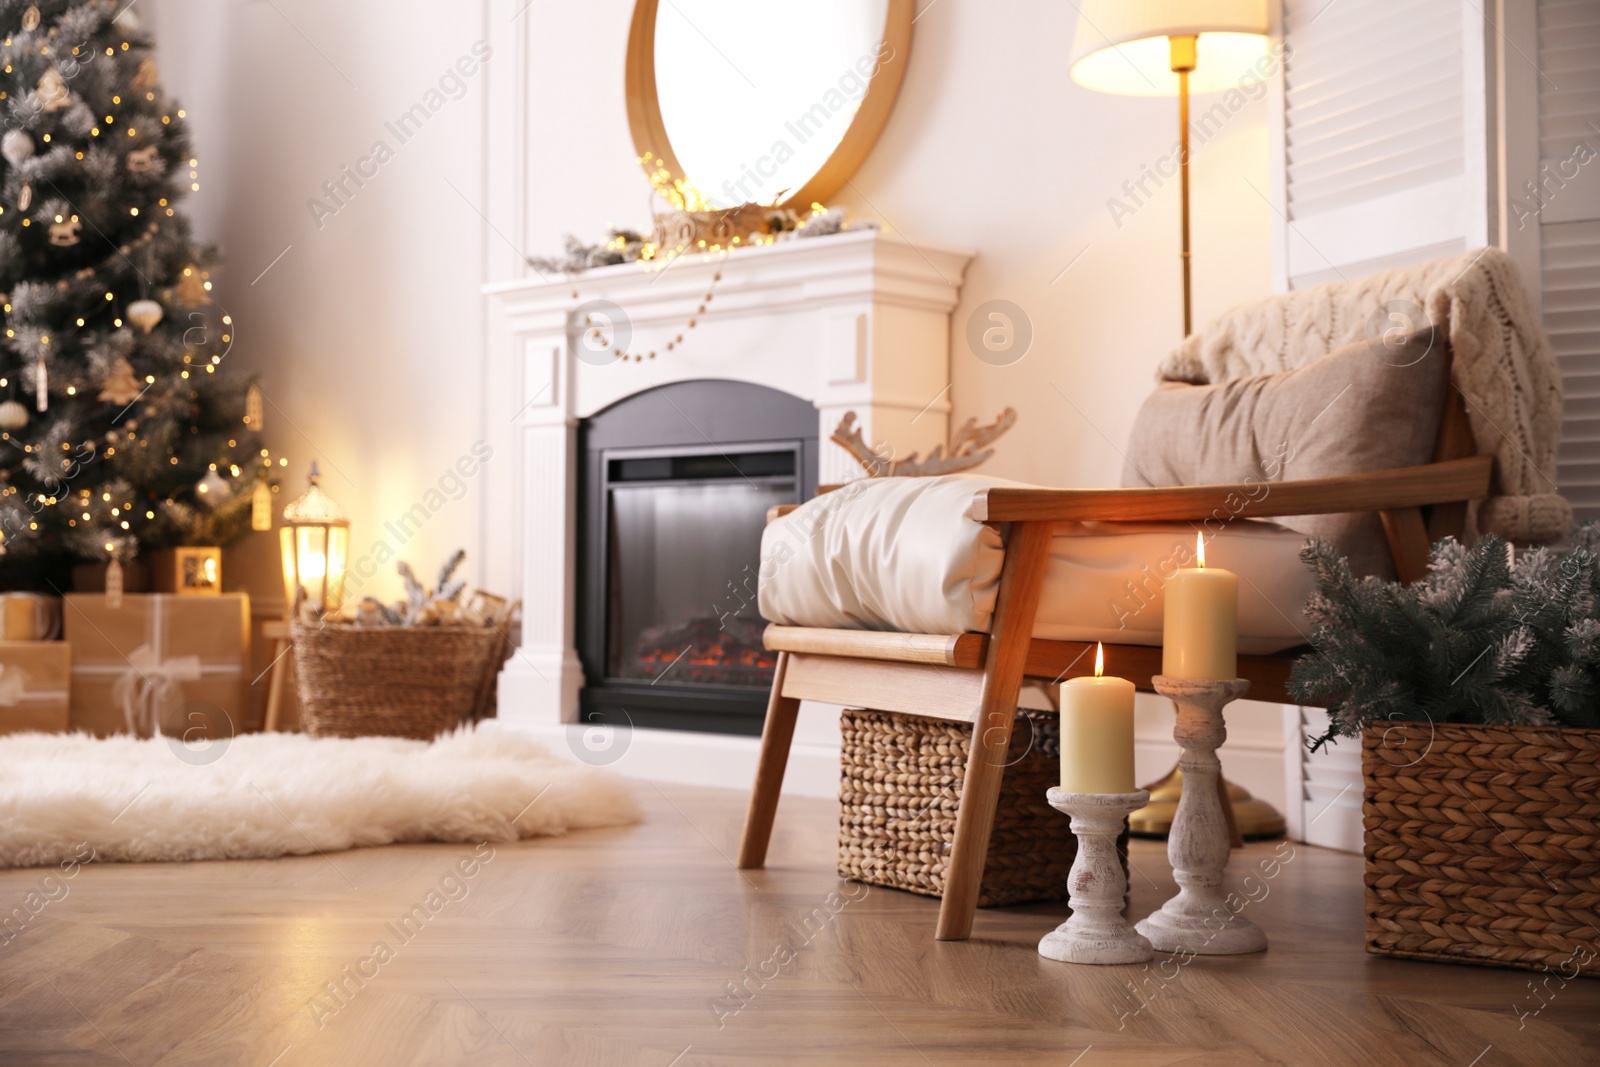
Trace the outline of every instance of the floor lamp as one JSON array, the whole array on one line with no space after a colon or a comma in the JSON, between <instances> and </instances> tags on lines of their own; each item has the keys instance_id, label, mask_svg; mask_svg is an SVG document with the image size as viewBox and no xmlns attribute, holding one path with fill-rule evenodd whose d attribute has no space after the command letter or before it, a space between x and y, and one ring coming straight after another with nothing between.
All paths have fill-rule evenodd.
<instances>
[{"instance_id":1,"label":"floor lamp","mask_svg":"<svg viewBox=\"0 0 1600 1067\"><path fill-rule=\"evenodd\" d=\"M1123 95L1179 97L1179 156L1184 336L1192 331L1190 252L1189 137L1189 96L1238 87L1241 82L1263 77L1259 65L1267 53L1268 0L1081 0L1070 70L1073 81L1092 90Z\"/></svg>"},{"instance_id":2,"label":"floor lamp","mask_svg":"<svg viewBox=\"0 0 1600 1067\"><path fill-rule=\"evenodd\" d=\"M1070 69L1073 81L1092 90L1124 95L1179 97L1180 254L1184 337L1192 332L1189 151L1190 95L1234 88L1264 75L1268 25L1268 0L1081 0ZM1284 832L1284 818L1269 805L1219 778L1236 844L1241 836L1272 836ZM1134 832L1164 834L1169 830L1183 784L1176 766L1164 779L1150 785L1151 803L1129 818Z\"/></svg>"}]
</instances>

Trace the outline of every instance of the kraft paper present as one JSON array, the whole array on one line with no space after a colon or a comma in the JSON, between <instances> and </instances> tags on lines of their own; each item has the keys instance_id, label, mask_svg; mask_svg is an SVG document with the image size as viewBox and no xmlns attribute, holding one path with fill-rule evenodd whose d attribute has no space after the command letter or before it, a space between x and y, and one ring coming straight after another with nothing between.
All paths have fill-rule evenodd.
<instances>
[{"instance_id":1,"label":"kraft paper present","mask_svg":"<svg viewBox=\"0 0 1600 1067\"><path fill-rule=\"evenodd\" d=\"M71 648L63 642L46 641L28 642L0 641L0 734L31 731L66 732L69 722L69 689Z\"/></svg>"},{"instance_id":2,"label":"kraft paper present","mask_svg":"<svg viewBox=\"0 0 1600 1067\"><path fill-rule=\"evenodd\" d=\"M247 705L246 666L249 654L249 598L243 594L197 597L162 594L124 594L120 607L110 608L104 595L68 594L64 610L65 637L72 648L71 726L102 736L125 731L148 737L158 731L193 739L230 737L244 730Z\"/></svg>"},{"instance_id":3,"label":"kraft paper present","mask_svg":"<svg viewBox=\"0 0 1600 1067\"><path fill-rule=\"evenodd\" d=\"M57 596L23 592L0 593L0 640L20 642L52 641L60 636L61 622L61 599Z\"/></svg>"}]
</instances>

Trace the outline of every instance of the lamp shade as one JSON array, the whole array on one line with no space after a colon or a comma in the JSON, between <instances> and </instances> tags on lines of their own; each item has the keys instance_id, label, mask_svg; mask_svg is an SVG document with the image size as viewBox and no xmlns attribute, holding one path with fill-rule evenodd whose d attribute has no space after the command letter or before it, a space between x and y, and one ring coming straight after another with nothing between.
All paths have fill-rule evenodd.
<instances>
[{"instance_id":1,"label":"lamp shade","mask_svg":"<svg viewBox=\"0 0 1600 1067\"><path fill-rule=\"evenodd\" d=\"M1254 69L1267 52L1268 0L1082 0L1070 67L1072 79L1089 89L1116 94L1155 96L1178 94L1178 78L1171 68L1168 37L1198 35L1196 67L1190 76L1190 92L1198 94L1236 87L1242 79L1259 78L1262 72Z\"/></svg>"}]
</instances>

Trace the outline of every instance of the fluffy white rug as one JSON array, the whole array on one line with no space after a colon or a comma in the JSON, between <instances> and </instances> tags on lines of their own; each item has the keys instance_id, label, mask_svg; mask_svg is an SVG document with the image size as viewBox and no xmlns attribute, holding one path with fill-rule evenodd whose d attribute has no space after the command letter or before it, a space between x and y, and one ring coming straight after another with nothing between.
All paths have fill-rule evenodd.
<instances>
[{"instance_id":1,"label":"fluffy white rug","mask_svg":"<svg viewBox=\"0 0 1600 1067\"><path fill-rule=\"evenodd\" d=\"M86 842L97 860L154 861L276 857L409 841L498 842L637 821L638 809L623 780L612 773L554 756L525 738L486 722L428 743L390 738L314 739L301 734L246 734L233 738L212 762L201 762L176 739L29 734L0 737L0 866L39 866L81 857Z\"/></svg>"}]
</instances>

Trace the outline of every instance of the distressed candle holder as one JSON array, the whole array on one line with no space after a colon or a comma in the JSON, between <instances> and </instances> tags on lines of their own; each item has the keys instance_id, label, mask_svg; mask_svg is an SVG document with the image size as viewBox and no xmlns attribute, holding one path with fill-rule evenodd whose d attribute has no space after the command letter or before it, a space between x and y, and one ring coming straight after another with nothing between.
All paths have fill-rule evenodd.
<instances>
[{"instance_id":1,"label":"distressed candle holder","mask_svg":"<svg viewBox=\"0 0 1600 1067\"><path fill-rule=\"evenodd\" d=\"M1222 708L1248 691L1249 683L1246 679L1206 680L1177 679L1158 675L1152 680L1155 691L1174 700L1178 712L1173 736L1181 748L1180 763L1184 787L1169 835L1168 854L1180 892L1136 926L1158 951L1213 955L1229 955L1263 951L1268 944L1263 930L1228 907L1222 879L1230 852L1229 834L1218 790L1220 764L1215 752L1227 738Z\"/></svg>"},{"instance_id":2,"label":"distressed candle holder","mask_svg":"<svg viewBox=\"0 0 1600 1067\"><path fill-rule=\"evenodd\" d=\"M1040 941L1038 952L1047 958L1080 964L1125 964L1151 960L1154 954L1151 942L1128 925L1122 915L1127 879L1115 845L1128 815L1148 804L1149 794L1143 790L1122 794L1088 794L1050 788L1047 792L1048 803L1071 817L1071 828L1077 839L1077 850L1069 875L1071 917Z\"/></svg>"}]
</instances>

